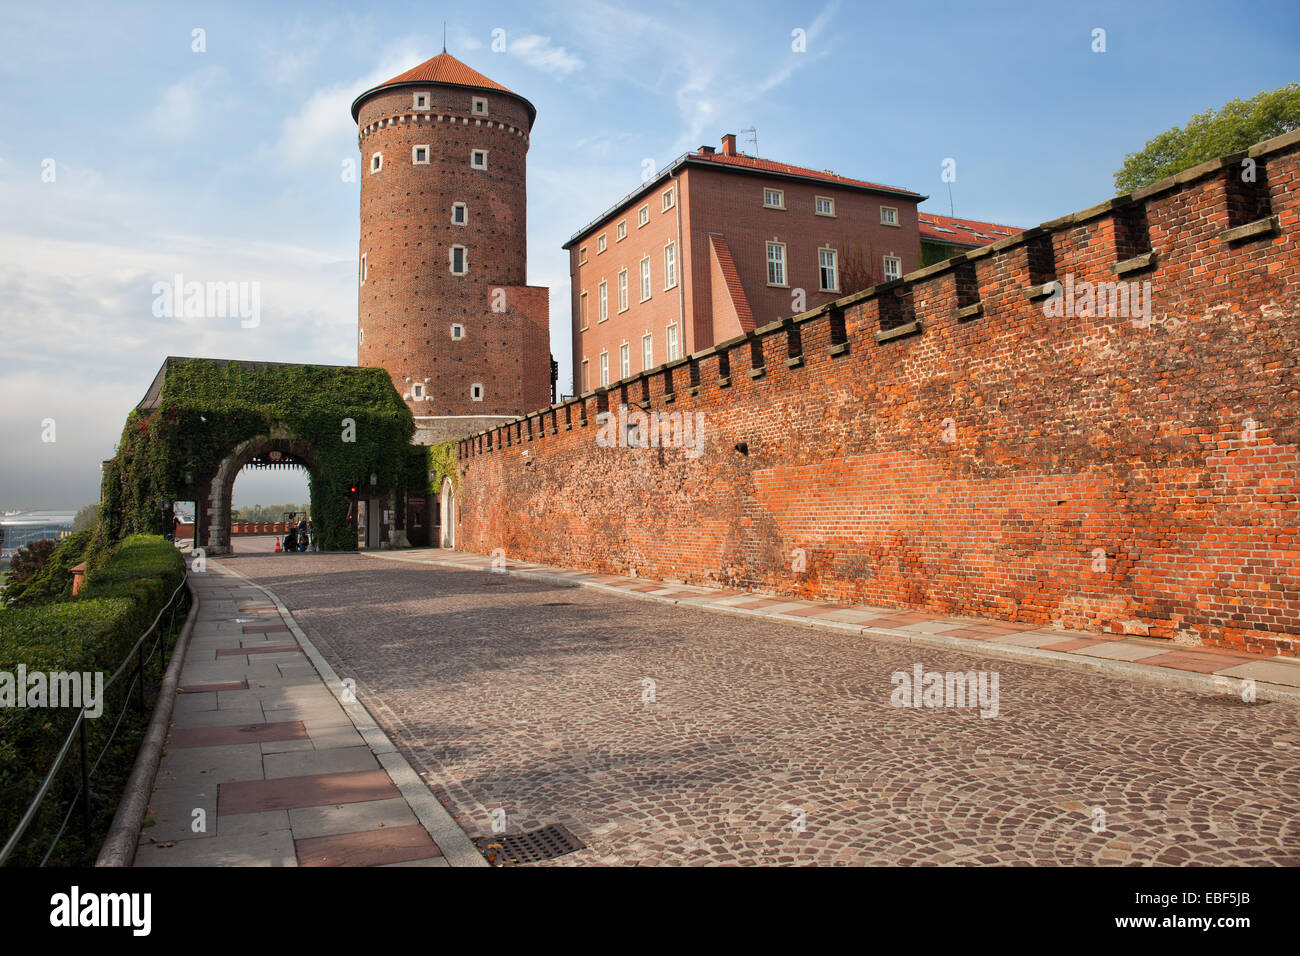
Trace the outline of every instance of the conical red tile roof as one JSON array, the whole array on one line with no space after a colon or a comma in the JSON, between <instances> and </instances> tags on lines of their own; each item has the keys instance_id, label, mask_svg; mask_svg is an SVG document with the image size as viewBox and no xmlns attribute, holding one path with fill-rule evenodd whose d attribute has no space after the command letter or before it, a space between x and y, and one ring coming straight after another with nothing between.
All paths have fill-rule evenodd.
<instances>
[{"instance_id":1,"label":"conical red tile roof","mask_svg":"<svg viewBox=\"0 0 1300 956\"><path fill-rule=\"evenodd\" d=\"M523 102L529 110L530 125L535 118L535 109L528 100L478 72L444 51L438 55L411 69L361 94L352 104L352 115L356 120L362 102L371 95L390 88L406 86L435 84L489 90L505 93Z\"/></svg>"}]
</instances>

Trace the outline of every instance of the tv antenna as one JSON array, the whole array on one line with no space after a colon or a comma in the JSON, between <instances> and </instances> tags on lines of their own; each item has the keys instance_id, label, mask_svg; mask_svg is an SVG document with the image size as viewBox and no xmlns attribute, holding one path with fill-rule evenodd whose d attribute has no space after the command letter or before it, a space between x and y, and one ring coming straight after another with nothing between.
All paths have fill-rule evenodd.
<instances>
[{"instance_id":1,"label":"tv antenna","mask_svg":"<svg viewBox=\"0 0 1300 956\"><path fill-rule=\"evenodd\" d=\"M753 154L756 158L758 155L758 141L756 128L752 127L746 129L742 129L741 133L751 134L747 137L746 142L752 142L754 151Z\"/></svg>"}]
</instances>

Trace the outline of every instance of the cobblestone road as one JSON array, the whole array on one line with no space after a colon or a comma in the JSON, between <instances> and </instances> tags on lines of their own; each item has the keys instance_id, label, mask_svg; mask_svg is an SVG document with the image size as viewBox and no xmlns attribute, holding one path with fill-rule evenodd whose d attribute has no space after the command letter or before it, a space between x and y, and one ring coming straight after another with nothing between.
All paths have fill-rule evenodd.
<instances>
[{"instance_id":1,"label":"cobblestone road","mask_svg":"<svg viewBox=\"0 0 1300 956\"><path fill-rule=\"evenodd\" d=\"M359 695L471 836L490 835L494 810L504 810L510 833L560 822L588 845L552 865L735 863L902 864L1300 864L1300 711L1286 703L1248 703L1121 679L936 650L541 583L504 574L436 568L351 555L247 555L229 565L277 592L341 676L357 679ZM927 671L997 671L998 714L986 719L974 708L908 708L891 706L894 672L912 673L917 663Z\"/></svg>"}]
</instances>

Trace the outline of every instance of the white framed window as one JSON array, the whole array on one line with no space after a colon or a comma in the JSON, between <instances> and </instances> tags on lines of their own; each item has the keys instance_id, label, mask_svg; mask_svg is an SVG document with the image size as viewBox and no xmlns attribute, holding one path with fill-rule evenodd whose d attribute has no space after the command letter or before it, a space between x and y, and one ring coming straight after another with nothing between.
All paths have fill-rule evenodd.
<instances>
[{"instance_id":1,"label":"white framed window","mask_svg":"<svg viewBox=\"0 0 1300 956\"><path fill-rule=\"evenodd\" d=\"M602 351L599 356L599 364L600 386L608 386L609 382L609 357L607 351Z\"/></svg>"},{"instance_id":2,"label":"white framed window","mask_svg":"<svg viewBox=\"0 0 1300 956\"><path fill-rule=\"evenodd\" d=\"M652 333L646 333L642 339L643 361L643 371L648 370L654 367Z\"/></svg>"},{"instance_id":3,"label":"white framed window","mask_svg":"<svg viewBox=\"0 0 1300 956\"><path fill-rule=\"evenodd\" d=\"M584 291L580 293L580 330L586 330L588 327L588 293Z\"/></svg>"},{"instance_id":4,"label":"white framed window","mask_svg":"<svg viewBox=\"0 0 1300 956\"><path fill-rule=\"evenodd\" d=\"M641 207L638 211L638 229L648 224L650 216L648 204Z\"/></svg>"},{"instance_id":5,"label":"white framed window","mask_svg":"<svg viewBox=\"0 0 1300 956\"><path fill-rule=\"evenodd\" d=\"M582 371L581 384L581 388L584 393L590 390L589 375L589 360L584 358L581 364Z\"/></svg>"},{"instance_id":6,"label":"white framed window","mask_svg":"<svg viewBox=\"0 0 1300 956\"><path fill-rule=\"evenodd\" d=\"M471 151L471 168L478 170L486 170L488 162L488 151L485 149L475 149Z\"/></svg>"},{"instance_id":7,"label":"white framed window","mask_svg":"<svg viewBox=\"0 0 1300 956\"><path fill-rule=\"evenodd\" d=\"M630 376L630 347L628 343L624 342L620 347L620 378L624 379Z\"/></svg>"},{"instance_id":8,"label":"white framed window","mask_svg":"<svg viewBox=\"0 0 1300 956\"><path fill-rule=\"evenodd\" d=\"M625 268L619 271L617 278L618 312L622 312L628 310L628 289L629 285L628 270Z\"/></svg>"},{"instance_id":9,"label":"white framed window","mask_svg":"<svg viewBox=\"0 0 1300 956\"><path fill-rule=\"evenodd\" d=\"M453 323L450 328L450 334L452 339L456 341L462 340L465 336L465 327L461 324L457 323Z\"/></svg>"},{"instance_id":10,"label":"white framed window","mask_svg":"<svg viewBox=\"0 0 1300 956\"><path fill-rule=\"evenodd\" d=\"M765 188L763 195L763 205L768 208L779 209L784 209L784 194L783 190Z\"/></svg>"},{"instance_id":11,"label":"white framed window","mask_svg":"<svg viewBox=\"0 0 1300 956\"><path fill-rule=\"evenodd\" d=\"M456 225L467 225L467 204L462 202L452 203L451 212L451 224Z\"/></svg>"},{"instance_id":12,"label":"white framed window","mask_svg":"<svg viewBox=\"0 0 1300 956\"><path fill-rule=\"evenodd\" d=\"M675 201L675 188L671 188L662 192L662 211L667 211L673 208Z\"/></svg>"},{"instance_id":13,"label":"white framed window","mask_svg":"<svg viewBox=\"0 0 1300 956\"><path fill-rule=\"evenodd\" d=\"M414 383L412 386L412 399L416 401L421 401L425 400L425 385L422 383Z\"/></svg>"},{"instance_id":14,"label":"white framed window","mask_svg":"<svg viewBox=\"0 0 1300 956\"><path fill-rule=\"evenodd\" d=\"M360 280L361 284L364 284L367 278L368 271L367 268L367 254L363 253L360 260Z\"/></svg>"},{"instance_id":15,"label":"white framed window","mask_svg":"<svg viewBox=\"0 0 1300 956\"><path fill-rule=\"evenodd\" d=\"M667 361L674 361L679 357L678 328L677 324L670 324L666 330L667 356Z\"/></svg>"},{"instance_id":16,"label":"white framed window","mask_svg":"<svg viewBox=\"0 0 1300 956\"><path fill-rule=\"evenodd\" d=\"M651 298L651 262L649 256L645 256L640 263L641 301L644 302Z\"/></svg>"},{"instance_id":17,"label":"white framed window","mask_svg":"<svg viewBox=\"0 0 1300 956\"><path fill-rule=\"evenodd\" d=\"M786 286L786 244L777 242L770 242L766 243L767 277L769 286Z\"/></svg>"},{"instance_id":18,"label":"white framed window","mask_svg":"<svg viewBox=\"0 0 1300 956\"><path fill-rule=\"evenodd\" d=\"M579 265L584 265L587 261L587 246L581 246L578 253Z\"/></svg>"},{"instance_id":19,"label":"white framed window","mask_svg":"<svg viewBox=\"0 0 1300 956\"><path fill-rule=\"evenodd\" d=\"M815 196L815 215L834 217L835 213L834 199L830 197L820 196Z\"/></svg>"},{"instance_id":20,"label":"white framed window","mask_svg":"<svg viewBox=\"0 0 1300 956\"><path fill-rule=\"evenodd\" d=\"M453 275L465 275L468 271L466 247L461 245L453 245L449 251L450 270Z\"/></svg>"},{"instance_id":21,"label":"white framed window","mask_svg":"<svg viewBox=\"0 0 1300 956\"><path fill-rule=\"evenodd\" d=\"M626 220L621 220L616 226L616 243L626 238L627 230L627 225Z\"/></svg>"},{"instance_id":22,"label":"white framed window","mask_svg":"<svg viewBox=\"0 0 1300 956\"><path fill-rule=\"evenodd\" d=\"M820 248L818 252L820 291L835 292L839 291L838 280L838 256L836 250L828 248Z\"/></svg>"},{"instance_id":23,"label":"white framed window","mask_svg":"<svg viewBox=\"0 0 1300 956\"><path fill-rule=\"evenodd\" d=\"M885 280L897 279L901 277L901 258L888 255L884 257L884 276Z\"/></svg>"},{"instance_id":24,"label":"white framed window","mask_svg":"<svg viewBox=\"0 0 1300 956\"><path fill-rule=\"evenodd\" d=\"M892 226L899 226L898 215L898 211L896 207L888 207L880 206L881 224Z\"/></svg>"},{"instance_id":25,"label":"white framed window","mask_svg":"<svg viewBox=\"0 0 1300 956\"><path fill-rule=\"evenodd\" d=\"M597 238L597 253L598 255L606 251L607 245L606 238L606 234L602 233Z\"/></svg>"},{"instance_id":26,"label":"white framed window","mask_svg":"<svg viewBox=\"0 0 1300 956\"><path fill-rule=\"evenodd\" d=\"M484 397L484 386L480 383L473 383L470 388L470 396L473 401L482 401Z\"/></svg>"},{"instance_id":27,"label":"white framed window","mask_svg":"<svg viewBox=\"0 0 1300 956\"><path fill-rule=\"evenodd\" d=\"M486 98L482 97L472 97L471 106L471 111L474 115L483 116L489 115L488 102Z\"/></svg>"},{"instance_id":28,"label":"white framed window","mask_svg":"<svg viewBox=\"0 0 1300 956\"><path fill-rule=\"evenodd\" d=\"M413 110L425 110L429 109L430 101L430 94L426 92L424 93L415 93L413 96Z\"/></svg>"},{"instance_id":29,"label":"white framed window","mask_svg":"<svg viewBox=\"0 0 1300 956\"><path fill-rule=\"evenodd\" d=\"M664 286L665 290L675 287L677 283L677 272L676 251L675 242L668 242L664 249Z\"/></svg>"},{"instance_id":30,"label":"white framed window","mask_svg":"<svg viewBox=\"0 0 1300 956\"><path fill-rule=\"evenodd\" d=\"M599 283L598 292L598 321L605 321L608 317L607 281L603 280Z\"/></svg>"},{"instance_id":31,"label":"white framed window","mask_svg":"<svg viewBox=\"0 0 1300 956\"><path fill-rule=\"evenodd\" d=\"M412 147L412 164L429 164L431 153L429 145L416 145Z\"/></svg>"},{"instance_id":32,"label":"white framed window","mask_svg":"<svg viewBox=\"0 0 1300 956\"><path fill-rule=\"evenodd\" d=\"M382 167L382 152L376 152L372 154L370 168L371 173L377 173Z\"/></svg>"}]
</instances>

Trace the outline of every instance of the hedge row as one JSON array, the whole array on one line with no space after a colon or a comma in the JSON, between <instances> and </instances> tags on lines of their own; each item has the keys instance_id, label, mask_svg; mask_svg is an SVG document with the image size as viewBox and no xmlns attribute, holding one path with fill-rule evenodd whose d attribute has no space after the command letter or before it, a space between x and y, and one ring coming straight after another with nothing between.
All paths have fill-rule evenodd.
<instances>
[{"instance_id":1,"label":"hedge row","mask_svg":"<svg viewBox=\"0 0 1300 956\"><path fill-rule=\"evenodd\" d=\"M20 663L28 673L57 671L102 672L106 681L167 602L184 577L184 562L179 551L162 537L139 535L125 538L98 567L89 570L78 597L31 607L12 607L0 611L0 672L16 675ZM17 709L0 706L0 842L8 838L47 773L75 720L76 708ZM38 863L79 783L75 753L65 763L51 798L47 799L23 842L23 852L12 861L20 865ZM87 721L91 761L107 743L131 681L127 672L106 693L101 717Z\"/></svg>"}]
</instances>

